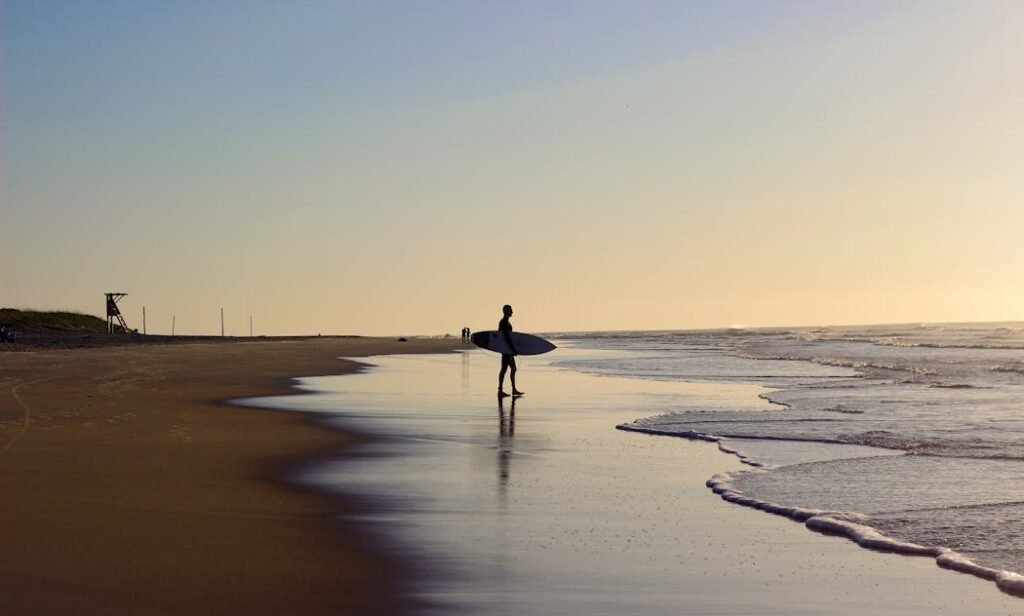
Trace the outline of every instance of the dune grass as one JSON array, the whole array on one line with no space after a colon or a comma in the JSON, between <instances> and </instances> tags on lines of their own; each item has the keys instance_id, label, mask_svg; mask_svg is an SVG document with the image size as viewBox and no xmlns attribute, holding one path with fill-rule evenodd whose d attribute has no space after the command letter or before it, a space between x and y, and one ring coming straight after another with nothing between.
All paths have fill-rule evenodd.
<instances>
[{"instance_id":1,"label":"dune grass","mask_svg":"<svg viewBox=\"0 0 1024 616\"><path fill-rule=\"evenodd\" d=\"M42 328L58 330L83 331L106 333L107 325L104 319L91 315L76 312L64 311L42 311L24 310L9 308L0 308L0 324L9 326L15 329L33 329Z\"/></svg>"}]
</instances>

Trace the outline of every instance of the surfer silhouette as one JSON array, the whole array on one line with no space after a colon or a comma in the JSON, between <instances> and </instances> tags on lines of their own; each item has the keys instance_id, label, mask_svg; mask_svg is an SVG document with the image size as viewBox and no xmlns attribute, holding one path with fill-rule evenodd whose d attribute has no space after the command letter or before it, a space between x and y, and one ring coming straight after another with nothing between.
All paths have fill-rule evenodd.
<instances>
[{"instance_id":1,"label":"surfer silhouette","mask_svg":"<svg viewBox=\"0 0 1024 616\"><path fill-rule=\"evenodd\" d=\"M510 369L510 379L513 396L520 396L525 393L516 389L516 374L517 368L515 360L515 356L518 352L511 338L512 328L510 321L513 311L511 305L505 305L503 308L503 318L499 321L498 329L512 353L508 354L502 353L501 367L499 374L499 379L498 396L502 397L510 395L504 391L503 386L506 372Z\"/></svg>"}]
</instances>

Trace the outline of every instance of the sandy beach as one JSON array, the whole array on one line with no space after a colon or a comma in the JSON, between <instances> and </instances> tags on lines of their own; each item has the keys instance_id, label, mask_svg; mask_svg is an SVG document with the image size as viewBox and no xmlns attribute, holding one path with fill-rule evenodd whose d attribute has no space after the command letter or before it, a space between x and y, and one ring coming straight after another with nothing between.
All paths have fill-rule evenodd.
<instances>
[{"instance_id":1,"label":"sandy beach","mask_svg":"<svg viewBox=\"0 0 1024 616\"><path fill-rule=\"evenodd\" d=\"M185 614L309 614L466 613L479 614L1010 614L1019 610L1021 600L1000 593L987 581L940 569L929 559L867 551L842 538L817 534L794 522L724 502L704 485L710 476L742 465L710 444L621 432L614 425L655 409L665 400L688 395L710 405L750 404L754 389L596 377L550 367L544 359L528 358L519 379L528 396L499 404L494 395L495 355L481 351L447 354L460 345L447 340L324 339L116 347L0 354L3 378L0 533L0 589L6 614ZM365 374L352 359L370 356Z\"/></svg>"},{"instance_id":2,"label":"sandy beach","mask_svg":"<svg viewBox=\"0 0 1024 616\"><path fill-rule=\"evenodd\" d=\"M294 376L336 374L357 370L358 363L337 358L396 352L411 353L449 351L458 345L449 341L327 337L307 339L133 345L0 353L0 555L0 589L4 614L398 613L404 606L393 590L401 564L383 558L363 538L337 524L336 513L349 507L346 501L291 488L278 479L296 460L337 451L354 437L316 425L303 415L238 408L221 401L242 396L289 394Z\"/></svg>"}]
</instances>

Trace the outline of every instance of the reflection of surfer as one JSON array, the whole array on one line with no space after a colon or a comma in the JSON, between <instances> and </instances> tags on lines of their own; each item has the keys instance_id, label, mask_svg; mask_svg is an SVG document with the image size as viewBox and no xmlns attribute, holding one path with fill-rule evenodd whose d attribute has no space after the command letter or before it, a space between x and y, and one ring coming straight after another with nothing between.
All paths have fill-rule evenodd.
<instances>
[{"instance_id":1,"label":"reflection of surfer","mask_svg":"<svg viewBox=\"0 0 1024 616\"><path fill-rule=\"evenodd\" d=\"M505 413L504 398L498 397L499 423L498 462L499 492L504 502L510 477L510 469L512 450L512 440L515 429L515 413L516 397L511 398L511 407L508 414Z\"/></svg>"},{"instance_id":2,"label":"reflection of surfer","mask_svg":"<svg viewBox=\"0 0 1024 616\"><path fill-rule=\"evenodd\" d=\"M505 396L510 395L503 391L503 385L506 372L510 367L510 379L513 396L520 396L524 393L516 389L516 374L517 368L514 355L519 354L511 338L512 326L509 320L513 313L512 307L506 304L503 308L503 317L499 323L498 330L503 337L511 352L510 354L503 353L499 375L499 379L498 396Z\"/></svg>"},{"instance_id":3,"label":"reflection of surfer","mask_svg":"<svg viewBox=\"0 0 1024 616\"><path fill-rule=\"evenodd\" d=\"M505 411L504 400L500 398L498 402L499 414L499 434L503 439L514 437L515 425L515 414L516 398L512 397L510 412L506 415Z\"/></svg>"}]
</instances>

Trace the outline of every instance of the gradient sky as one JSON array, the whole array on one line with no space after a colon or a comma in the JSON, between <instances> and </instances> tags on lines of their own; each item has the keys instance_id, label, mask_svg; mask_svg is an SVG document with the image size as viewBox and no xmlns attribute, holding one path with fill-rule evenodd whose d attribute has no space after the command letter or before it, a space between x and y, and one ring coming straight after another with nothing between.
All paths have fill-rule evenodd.
<instances>
[{"instance_id":1,"label":"gradient sky","mask_svg":"<svg viewBox=\"0 0 1024 616\"><path fill-rule=\"evenodd\" d=\"M229 334L247 334L251 314L258 333L432 334L495 327L502 303L513 303L519 331L1024 320L1024 2L425 2L89 1L6 0L2 5L2 185L0 191L0 306L103 312L103 291L128 291L122 305L130 325L140 327L144 305L149 333L168 333L175 315L178 333L218 333L223 305Z\"/></svg>"}]
</instances>

